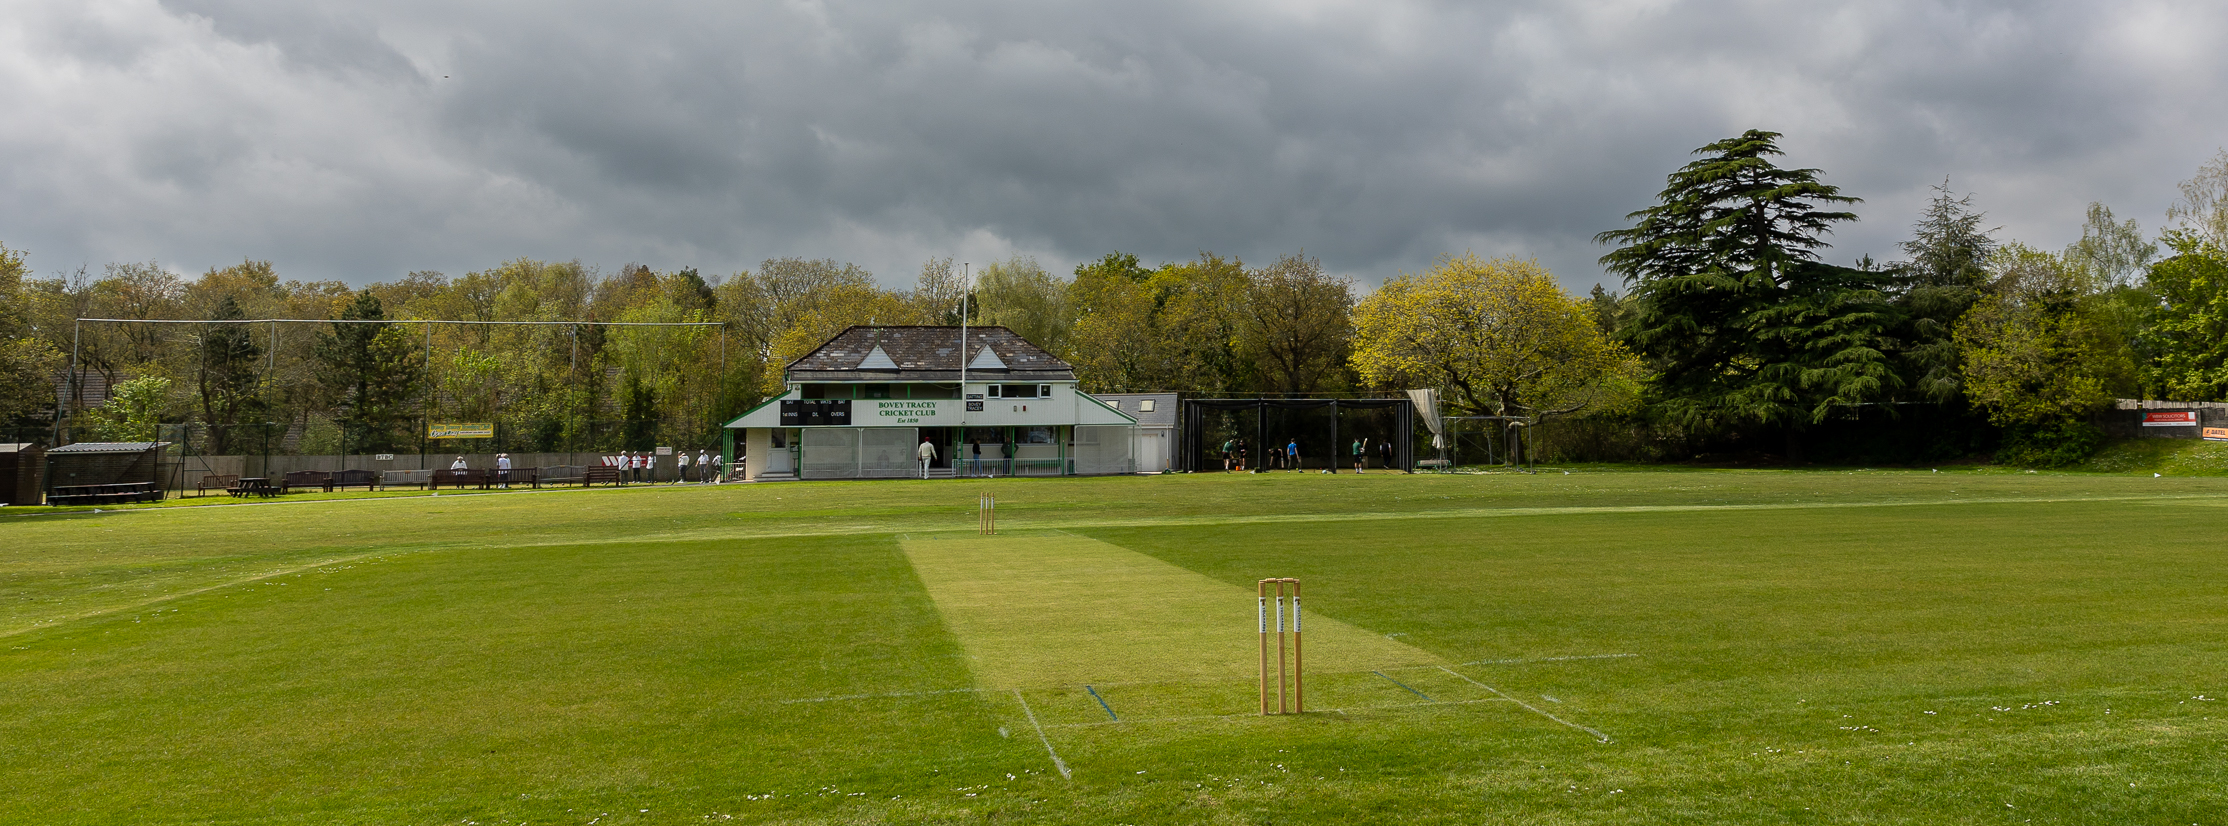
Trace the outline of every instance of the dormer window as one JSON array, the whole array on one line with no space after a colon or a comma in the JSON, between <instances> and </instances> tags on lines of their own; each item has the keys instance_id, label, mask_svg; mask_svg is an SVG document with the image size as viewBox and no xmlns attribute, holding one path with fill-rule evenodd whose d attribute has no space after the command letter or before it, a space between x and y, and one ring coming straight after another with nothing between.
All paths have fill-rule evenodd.
<instances>
[{"instance_id":1,"label":"dormer window","mask_svg":"<svg viewBox=\"0 0 2228 826\"><path fill-rule=\"evenodd\" d=\"M1154 411L1155 407L1155 399L1143 399L1139 401L1138 408L1139 412L1144 412L1149 413Z\"/></svg>"}]
</instances>

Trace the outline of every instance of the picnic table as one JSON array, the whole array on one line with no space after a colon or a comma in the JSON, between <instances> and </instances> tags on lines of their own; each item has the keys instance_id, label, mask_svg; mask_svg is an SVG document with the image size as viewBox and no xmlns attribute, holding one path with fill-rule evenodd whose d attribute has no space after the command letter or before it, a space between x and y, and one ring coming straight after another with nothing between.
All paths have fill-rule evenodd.
<instances>
[{"instance_id":1,"label":"picnic table","mask_svg":"<svg viewBox=\"0 0 2228 826\"><path fill-rule=\"evenodd\" d=\"M234 497L256 496L262 498L268 498L278 495L280 491L271 481L268 477L240 477L237 481L237 485L227 491Z\"/></svg>"}]
</instances>

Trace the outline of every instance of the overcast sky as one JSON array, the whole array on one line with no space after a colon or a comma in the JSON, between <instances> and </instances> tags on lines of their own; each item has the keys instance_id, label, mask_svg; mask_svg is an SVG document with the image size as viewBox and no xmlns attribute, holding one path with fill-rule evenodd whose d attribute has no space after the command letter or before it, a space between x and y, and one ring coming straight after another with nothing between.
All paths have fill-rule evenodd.
<instances>
[{"instance_id":1,"label":"overcast sky","mask_svg":"<svg viewBox=\"0 0 2228 826\"><path fill-rule=\"evenodd\" d=\"M271 259L286 278L367 283L426 268L458 275L520 256L729 274L782 255L850 260L903 287L930 255L979 263L1024 252L1057 272L1118 249L1157 263L1209 250L1259 263L1300 249L1368 285L1461 251L1538 257L1576 290L1603 279L1591 237L1647 204L1692 148L1751 127L1785 132L1786 164L1813 167L1863 203L1828 259L1890 258L1928 192L1946 176L2012 237L2055 248L2077 237L2085 203L2099 200L2156 231L2179 182L2228 142L2228 3L2205 2L1406 2L1402 0L1031 2L460 2L456 0L7 0L0 28L0 243L26 250L39 273L147 259L189 274L246 258Z\"/></svg>"}]
</instances>

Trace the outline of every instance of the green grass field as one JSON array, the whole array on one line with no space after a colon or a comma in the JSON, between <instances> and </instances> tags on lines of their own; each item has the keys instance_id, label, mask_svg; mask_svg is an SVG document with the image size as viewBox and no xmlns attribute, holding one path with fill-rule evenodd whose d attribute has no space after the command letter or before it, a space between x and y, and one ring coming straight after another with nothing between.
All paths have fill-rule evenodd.
<instances>
[{"instance_id":1,"label":"green grass field","mask_svg":"<svg viewBox=\"0 0 2228 826\"><path fill-rule=\"evenodd\" d=\"M2228 479L1961 472L1698 471L1472 476L1300 475L796 484L369 498L0 518L0 823L622 824L727 822L1418 823L2228 823ZM1300 576L1308 593L1309 715L1256 717L1254 580ZM1003 536L974 535L974 495L999 494Z\"/></svg>"}]
</instances>

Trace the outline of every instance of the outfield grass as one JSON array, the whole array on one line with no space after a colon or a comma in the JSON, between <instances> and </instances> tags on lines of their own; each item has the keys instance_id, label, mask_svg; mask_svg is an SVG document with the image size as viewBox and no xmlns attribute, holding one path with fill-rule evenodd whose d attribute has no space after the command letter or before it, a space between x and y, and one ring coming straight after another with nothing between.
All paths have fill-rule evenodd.
<instances>
[{"instance_id":1,"label":"outfield grass","mask_svg":"<svg viewBox=\"0 0 2228 826\"><path fill-rule=\"evenodd\" d=\"M362 499L0 519L0 822L425 823L939 822L1910 823L2222 823L2225 686L2228 480L2044 474L1729 471L1511 476L1301 475L793 484ZM1312 715L1253 717L1253 581L1270 575L1307 581ZM1004 537L974 536L973 494L997 491Z\"/></svg>"}]
</instances>

